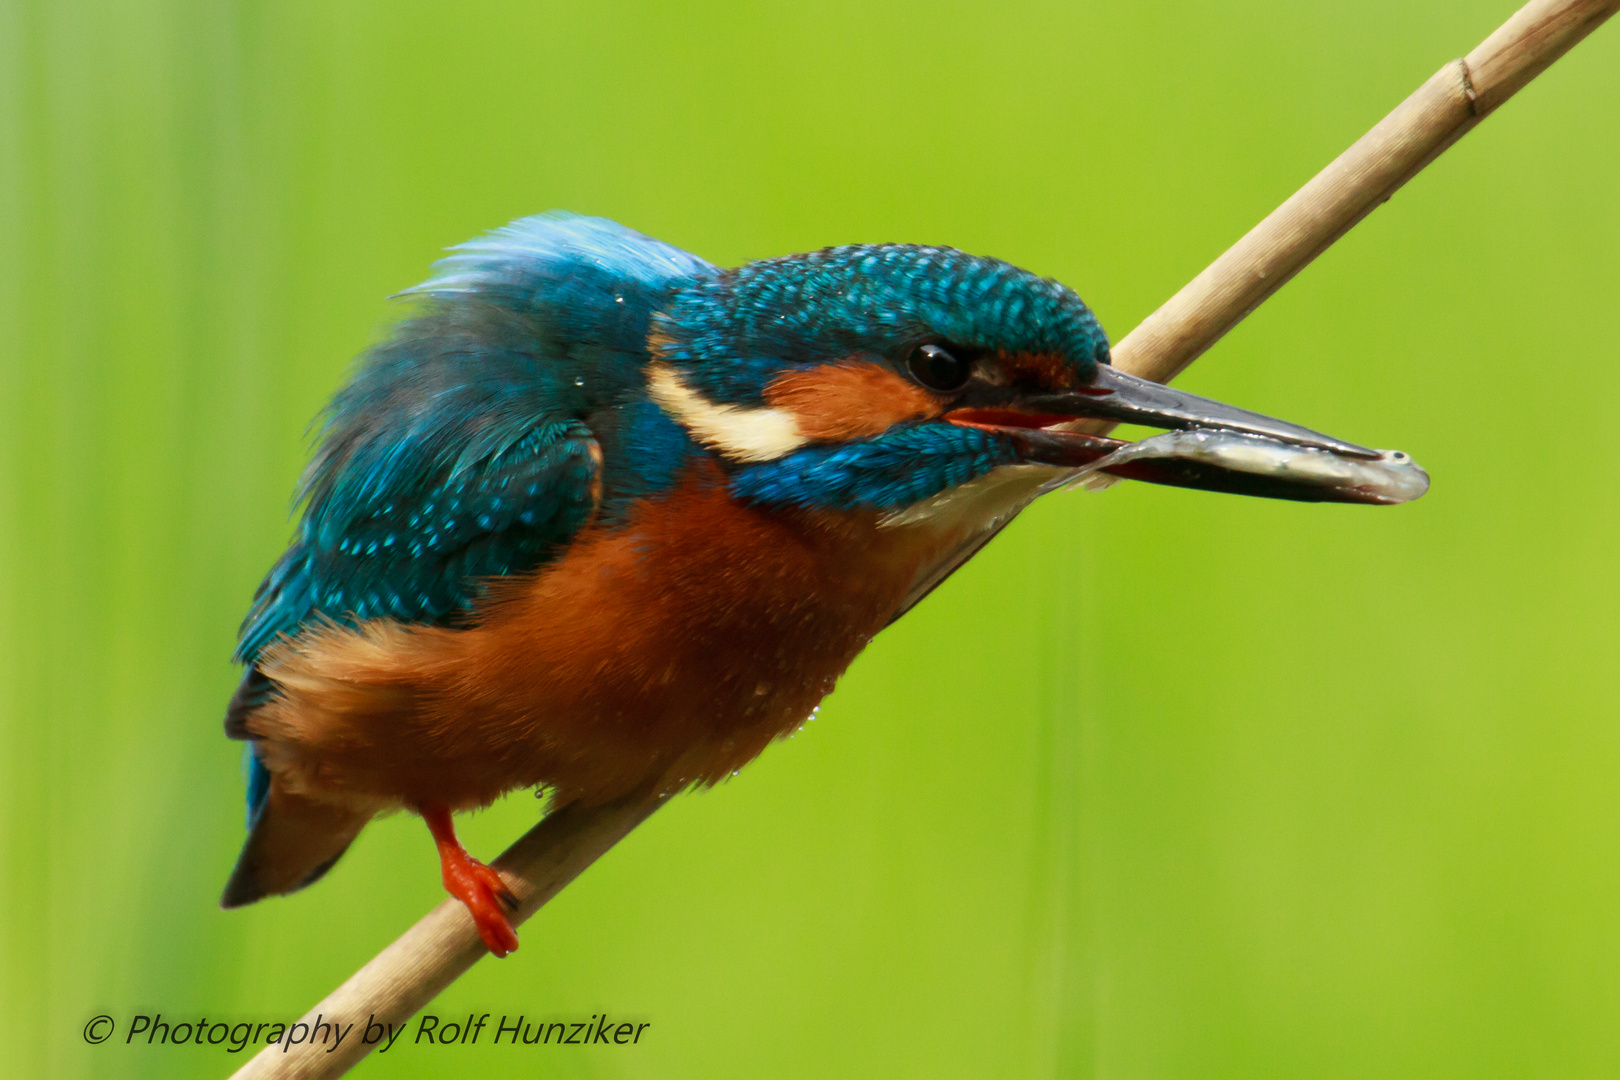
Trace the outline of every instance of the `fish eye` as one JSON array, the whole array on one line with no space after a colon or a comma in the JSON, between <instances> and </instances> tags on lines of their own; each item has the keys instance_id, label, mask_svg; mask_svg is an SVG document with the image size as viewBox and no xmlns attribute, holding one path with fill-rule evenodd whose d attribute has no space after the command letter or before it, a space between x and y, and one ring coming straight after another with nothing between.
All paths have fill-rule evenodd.
<instances>
[{"instance_id":1,"label":"fish eye","mask_svg":"<svg viewBox=\"0 0 1620 1080\"><path fill-rule=\"evenodd\" d=\"M973 362L971 358L964 358L936 343L926 343L913 350L907 360L907 370L916 381L927 388L941 392L953 392L961 389L972 375Z\"/></svg>"}]
</instances>

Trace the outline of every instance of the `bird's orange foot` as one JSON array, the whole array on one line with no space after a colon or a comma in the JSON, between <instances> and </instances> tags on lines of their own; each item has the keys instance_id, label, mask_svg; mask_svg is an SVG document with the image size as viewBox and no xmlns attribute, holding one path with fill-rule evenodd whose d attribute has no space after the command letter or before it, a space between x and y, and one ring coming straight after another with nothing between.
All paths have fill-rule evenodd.
<instances>
[{"instance_id":1,"label":"bird's orange foot","mask_svg":"<svg viewBox=\"0 0 1620 1080\"><path fill-rule=\"evenodd\" d=\"M491 952L501 958L518 948L518 936L507 918L507 911L516 908L517 901L503 881L497 871L463 853L460 860L442 859L443 882L447 891L465 904L472 916L482 939Z\"/></svg>"},{"instance_id":2,"label":"bird's orange foot","mask_svg":"<svg viewBox=\"0 0 1620 1080\"><path fill-rule=\"evenodd\" d=\"M456 838L448 809L442 807L422 808L421 813L433 834L440 854L443 885L450 894L463 902L472 916L482 940L494 956L503 957L516 950L519 944L518 937L507 916L507 911L516 909L517 901L497 871L469 855Z\"/></svg>"}]
</instances>

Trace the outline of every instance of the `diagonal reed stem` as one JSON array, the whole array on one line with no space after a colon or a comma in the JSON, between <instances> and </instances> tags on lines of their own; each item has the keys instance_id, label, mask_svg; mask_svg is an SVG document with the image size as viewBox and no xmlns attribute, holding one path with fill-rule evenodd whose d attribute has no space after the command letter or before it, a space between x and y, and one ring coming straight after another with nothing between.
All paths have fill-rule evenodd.
<instances>
[{"instance_id":1,"label":"diagonal reed stem","mask_svg":"<svg viewBox=\"0 0 1620 1080\"><path fill-rule=\"evenodd\" d=\"M1405 101L1112 348L1115 366L1162 383L1170 380L1420 170L1620 8L1620 0L1531 0L1465 58L1448 63ZM447 899L310 1011L303 1020L340 1018L360 1030L369 1022L402 1024L486 953L461 902ZM521 903L512 922L521 923L658 808L659 800L638 796L594 808L565 807L547 816L495 862ZM372 1049L353 1036L329 1054L322 1043L267 1047L235 1074L237 1080L280 1078L323 1080L342 1075Z\"/></svg>"},{"instance_id":2,"label":"diagonal reed stem","mask_svg":"<svg viewBox=\"0 0 1620 1080\"><path fill-rule=\"evenodd\" d=\"M1619 9L1620 0L1532 0L1464 58L1447 64L1362 137L1113 347L1114 366L1156 381L1168 382L1314 259L1424 167Z\"/></svg>"},{"instance_id":3,"label":"diagonal reed stem","mask_svg":"<svg viewBox=\"0 0 1620 1080\"><path fill-rule=\"evenodd\" d=\"M488 952L461 901L448 897L301 1018L312 1028L318 1017L356 1026L332 1053L330 1043L306 1041L286 1047L269 1045L233 1075L242 1078L325 1078L341 1076L375 1047L363 1043L361 1034L370 1023L402 1025ZM659 798L635 795L597 807L565 806L549 814L511 846L493 863L519 901L511 923L521 924L662 804Z\"/></svg>"}]
</instances>

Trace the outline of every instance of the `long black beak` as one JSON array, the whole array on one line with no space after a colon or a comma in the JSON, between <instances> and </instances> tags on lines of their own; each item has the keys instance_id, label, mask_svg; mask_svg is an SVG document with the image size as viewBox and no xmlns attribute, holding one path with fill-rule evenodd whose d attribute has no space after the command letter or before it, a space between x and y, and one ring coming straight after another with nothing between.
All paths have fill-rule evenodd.
<instances>
[{"instance_id":1,"label":"long black beak","mask_svg":"<svg viewBox=\"0 0 1620 1080\"><path fill-rule=\"evenodd\" d=\"M1037 411L1077 418L1096 418L1174 430L1205 429L1249 433L1292 445L1322 449L1342 456L1377 459L1380 452L1262 414L1244 410L1128 374L1107 365L1097 365L1095 380L1077 391L1059 392L1028 398L1024 404Z\"/></svg>"},{"instance_id":2,"label":"long black beak","mask_svg":"<svg viewBox=\"0 0 1620 1080\"><path fill-rule=\"evenodd\" d=\"M1023 461L1073 468L1072 477L1094 472L1152 483L1292 500L1389 504L1409 501L1427 492L1429 476L1403 453L1374 450L1280 420L1173 389L1101 365L1093 381L1078 389L1022 395L1015 410L960 409L946 415L951 422L996 431L1010 439ZM1114 420L1168 429L1170 433L1133 443L1068 430L1072 421L1090 419Z\"/></svg>"}]
</instances>

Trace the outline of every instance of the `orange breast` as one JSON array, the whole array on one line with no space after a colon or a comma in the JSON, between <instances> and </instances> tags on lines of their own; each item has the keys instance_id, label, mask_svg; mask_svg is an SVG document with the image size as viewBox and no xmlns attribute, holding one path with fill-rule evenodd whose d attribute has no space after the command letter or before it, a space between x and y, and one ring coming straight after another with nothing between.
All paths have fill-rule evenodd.
<instances>
[{"instance_id":1,"label":"orange breast","mask_svg":"<svg viewBox=\"0 0 1620 1080\"><path fill-rule=\"evenodd\" d=\"M641 504L623 527L587 529L560 560L534 577L501 583L473 627L459 630L372 624L355 631L322 627L268 653L265 668L287 691L249 726L269 744L271 767L325 793L417 803L479 804L515 787L548 784L563 798L608 799L649 780L668 789L720 779L803 722L857 654L894 614L933 544L920 545L915 532L878 529L874 514L771 513L737 504L726 493L718 470L706 464L667 497Z\"/></svg>"}]
</instances>

